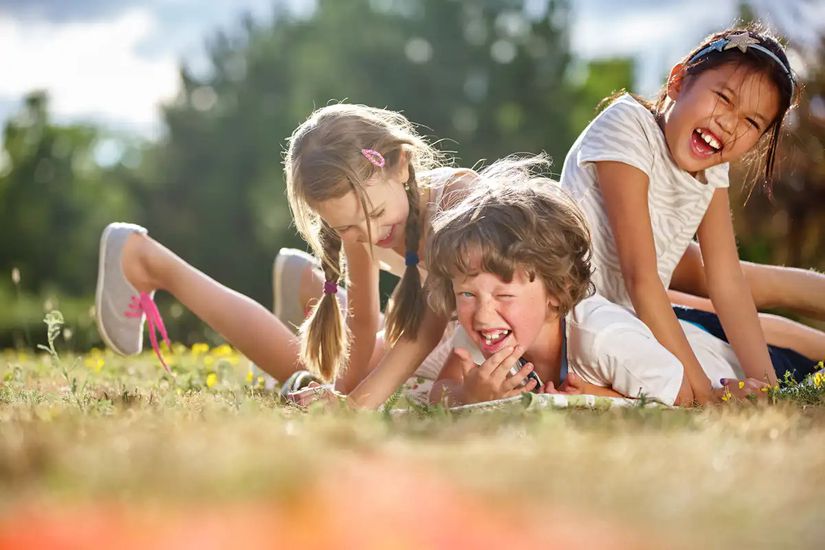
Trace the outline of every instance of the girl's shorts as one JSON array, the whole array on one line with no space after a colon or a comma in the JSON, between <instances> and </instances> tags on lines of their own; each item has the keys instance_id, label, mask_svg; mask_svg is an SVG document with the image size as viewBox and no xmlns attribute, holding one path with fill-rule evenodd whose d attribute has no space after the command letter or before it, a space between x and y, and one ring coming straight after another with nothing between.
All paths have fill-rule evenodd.
<instances>
[{"instance_id":1,"label":"girl's shorts","mask_svg":"<svg viewBox=\"0 0 825 550\"><path fill-rule=\"evenodd\" d=\"M791 349L772 345L768 345L769 353L774 370L778 379L783 380L786 372L790 372L796 381L801 381L806 376L814 372L817 362ZM714 313L680 306L672 306L678 319L688 322L704 330L717 338L729 343L718 316Z\"/></svg>"}]
</instances>

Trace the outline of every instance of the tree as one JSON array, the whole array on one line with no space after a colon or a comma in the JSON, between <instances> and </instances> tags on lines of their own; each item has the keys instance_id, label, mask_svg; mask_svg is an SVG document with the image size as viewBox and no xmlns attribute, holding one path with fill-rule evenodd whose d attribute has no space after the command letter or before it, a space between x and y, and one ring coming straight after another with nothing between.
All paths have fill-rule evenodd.
<instances>
[{"instance_id":1,"label":"tree","mask_svg":"<svg viewBox=\"0 0 825 550\"><path fill-rule=\"evenodd\" d=\"M570 116L576 90L565 82L570 56L566 31L568 10L565 2L550 2L544 15L528 15L521 0L501 2L422 0L407 1L321 0L312 14L298 19L284 8L277 9L270 23L261 25L247 19L235 36L219 32L209 44L210 71L204 76L182 69L180 97L163 111L168 134L152 156L145 187L146 221L152 233L206 272L233 287L265 301L269 294L268 272L277 246L302 245L292 230L285 198L281 161L287 135L315 108L337 99L401 110L412 120L424 126L424 132L444 139L443 148L457 151L462 163L471 165L481 158L493 159L514 152L548 152L560 162L577 133ZM603 92L625 85L624 80Z\"/></svg>"},{"instance_id":2,"label":"tree","mask_svg":"<svg viewBox=\"0 0 825 550\"><path fill-rule=\"evenodd\" d=\"M103 171L93 160L93 151L100 134L94 127L83 125L56 126L51 123L48 112L48 96L42 92L35 92L28 95L20 112L6 124L3 134L5 157L0 178L0 270L7 273L16 267L20 271L27 290L40 294L48 285L69 294L88 293L93 286L96 270L97 236L109 220L128 216L130 211L125 189L116 182L106 178Z\"/></svg>"}]
</instances>

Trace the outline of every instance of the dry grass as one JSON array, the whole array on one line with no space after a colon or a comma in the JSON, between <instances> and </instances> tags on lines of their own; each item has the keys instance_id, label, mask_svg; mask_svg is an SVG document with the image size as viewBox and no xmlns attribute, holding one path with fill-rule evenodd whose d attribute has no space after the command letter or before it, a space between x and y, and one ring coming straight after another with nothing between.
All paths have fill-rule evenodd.
<instances>
[{"instance_id":1,"label":"dry grass","mask_svg":"<svg viewBox=\"0 0 825 550\"><path fill-rule=\"evenodd\" d=\"M130 540L135 547L161 543L171 546L266 546L275 530L284 546L473 546L752 547L818 547L825 536L822 511L825 504L825 408L815 394L771 404L731 403L703 410L509 410L459 416L437 409L400 416L320 410L305 412L281 404L247 375L248 363L227 348L191 351L182 348L175 353L177 377L166 376L150 355L125 360L104 351L52 361L48 355L33 356L7 350L0 362L0 545L43 543L43 537L62 534L89 546Z\"/></svg>"}]
</instances>

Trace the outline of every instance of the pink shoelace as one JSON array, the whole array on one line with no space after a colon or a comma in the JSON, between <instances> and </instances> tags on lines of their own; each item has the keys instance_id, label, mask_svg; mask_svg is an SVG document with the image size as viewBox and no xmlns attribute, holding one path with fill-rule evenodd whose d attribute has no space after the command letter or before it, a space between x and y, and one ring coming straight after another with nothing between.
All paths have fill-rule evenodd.
<instances>
[{"instance_id":1,"label":"pink shoelace","mask_svg":"<svg viewBox=\"0 0 825 550\"><path fill-rule=\"evenodd\" d=\"M148 331L150 340L152 347L164 368L171 374L171 370L165 361L163 357L158 343L156 331L159 331L170 350L172 349L164 324L157 307L152 298L147 292L140 292L139 296L132 296L129 305L129 310L124 313L127 317L138 318L145 314L148 324Z\"/></svg>"}]
</instances>

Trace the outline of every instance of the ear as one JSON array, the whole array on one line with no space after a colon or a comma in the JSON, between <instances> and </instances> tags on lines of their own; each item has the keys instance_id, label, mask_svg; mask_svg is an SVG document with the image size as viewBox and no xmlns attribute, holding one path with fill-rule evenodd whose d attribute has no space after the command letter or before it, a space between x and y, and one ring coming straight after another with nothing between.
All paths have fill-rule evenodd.
<instances>
[{"instance_id":1,"label":"ear","mask_svg":"<svg viewBox=\"0 0 825 550\"><path fill-rule=\"evenodd\" d=\"M547 303L549 311L556 312L560 305L560 301L555 295L548 293Z\"/></svg>"},{"instance_id":2,"label":"ear","mask_svg":"<svg viewBox=\"0 0 825 550\"><path fill-rule=\"evenodd\" d=\"M396 179L404 184L408 181L409 177L409 170L410 154L402 147L399 157L396 169Z\"/></svg>"},{"instance_id":3,"label":"ear","mask_svg":"<svg viewBox=\"0 0 825 550\"><path fill-rule=\"evenodd\" d=\"M681 90L683 85L685 73L685 67L682 63L675 65L671 70L667 82L667 96L672 100L676 100Z\"/></svg>"}]
</instances>

